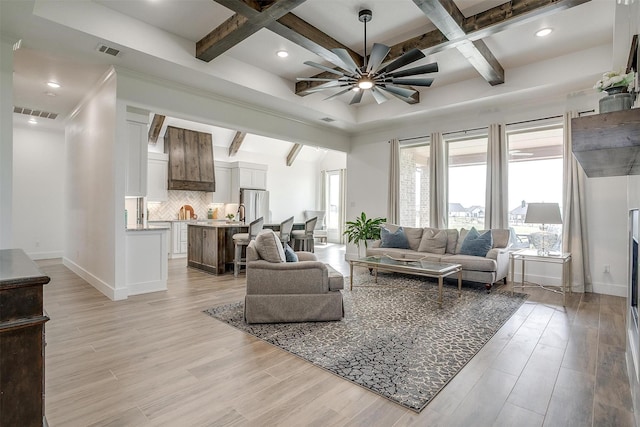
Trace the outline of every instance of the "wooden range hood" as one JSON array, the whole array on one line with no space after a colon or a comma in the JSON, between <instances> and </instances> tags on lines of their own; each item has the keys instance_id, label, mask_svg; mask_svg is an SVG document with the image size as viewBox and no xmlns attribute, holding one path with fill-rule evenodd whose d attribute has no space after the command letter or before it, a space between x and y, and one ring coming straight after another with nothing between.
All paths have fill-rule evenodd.
<instances>
[{"instance_id":1,"label":"wooden range hood","mask_svg":"<svg viewBox=\"0 0 640 427\"><path fill-rule=\"evenodd\" d=\"M632 109L575 118L571 120L572 138L572 150L574 155L583 168L588 177L602 177L632 175L640 175L640 108Z\"/></svg>"},{"instance_id":2,"label":"wooden range hood","mask_svg":"<svg viewBox=\"0 0 640 427\"><path fill-rule=\"evenodd\" d=\"M191 130L168 126L164 137L165 151L169 156L168 169L168 190L183 190L215 192L215 178L212 139L211 134Z\"/></svg>"}]
</instances>

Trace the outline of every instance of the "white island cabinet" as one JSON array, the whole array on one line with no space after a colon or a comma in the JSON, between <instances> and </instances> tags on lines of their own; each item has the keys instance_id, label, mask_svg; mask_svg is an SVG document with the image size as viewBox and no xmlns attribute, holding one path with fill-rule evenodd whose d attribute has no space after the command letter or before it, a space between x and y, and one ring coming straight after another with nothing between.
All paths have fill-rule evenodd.
<instances>
[{"instance_id":1,"label":"white island cabinet","mask_svg":"<svg viewBox=\"0 0 640 427\"><path fill-rule=\"evenodd\" d=\"M168 229L157 227L140 228L127 229L125 242L126 258L126 267L125 275L127 291L127 295L134 295L167 290L168 264L167 253Z\"/></svg>"}]
</instances>

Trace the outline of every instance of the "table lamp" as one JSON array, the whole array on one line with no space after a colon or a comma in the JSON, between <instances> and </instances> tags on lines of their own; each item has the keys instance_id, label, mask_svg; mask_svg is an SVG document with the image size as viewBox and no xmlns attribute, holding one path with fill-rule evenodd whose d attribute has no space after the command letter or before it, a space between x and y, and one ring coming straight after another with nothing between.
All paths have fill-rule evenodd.
<instances>
[{"instance_id":1,"label":"table lamp","mask_svg":"<svg viewBox=\"0 0 640 427\"><path fill-rule=\"evenodd\" d=\"M537 245L534 238L534 246L538 251L538 255L547 256L549 255L549 247L553 245L557 239L557 235L554 233L549 233L545 228L545 224L562 224L562 220L559 205L558 203L528 203L527 210L524 223L542 224L542 240L541 245ZM554 240L550 245L549 240Z\"/></svg>"}]
</instances>

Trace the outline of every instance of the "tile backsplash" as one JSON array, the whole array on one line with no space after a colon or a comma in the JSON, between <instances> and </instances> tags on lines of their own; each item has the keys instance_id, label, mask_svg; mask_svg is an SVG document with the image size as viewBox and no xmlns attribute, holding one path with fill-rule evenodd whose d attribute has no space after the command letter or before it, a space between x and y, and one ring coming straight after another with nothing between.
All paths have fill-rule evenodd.
<instances>
[{"instance_id":1,"label":"tile backsplash","mask_svg":"<svg viewBox=\"0 0 640 427\"><path fill-rule=\"evenodd\" d=\"M224 208L233 209L234 206L217 204L211 203L212 197L212 193L197 191L175 190L168 190L168 201L159 203L148 203L147 206L149 218L147 219L152 221L163 220L178 220L180 208L187 204L192 206L198 219L207 219L207 212L209 208L219 208L219 218L224 218L223 214Z\"/></svg>"}]
</instances>

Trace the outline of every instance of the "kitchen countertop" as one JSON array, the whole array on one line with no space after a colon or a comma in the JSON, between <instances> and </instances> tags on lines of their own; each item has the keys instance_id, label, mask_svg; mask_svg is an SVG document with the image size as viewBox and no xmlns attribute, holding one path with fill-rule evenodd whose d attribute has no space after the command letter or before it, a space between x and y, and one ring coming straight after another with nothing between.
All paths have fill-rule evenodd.
<instances>
[{"instance_id":1,"label":"kitchen countertop","mask_svg":"<svg viewBox=\"0 0 640 427\"><path fill-rule=\"evenodd\" d=\"M171 227L154 225L152 224L147 225L149 226L139 226L131 228L126 228L126 231L130 231L134 232L141 231L150 231L165 230L169 230L170 228ZM162 221L165 222L167 221Z\"/></svg>"}]
</instances>

